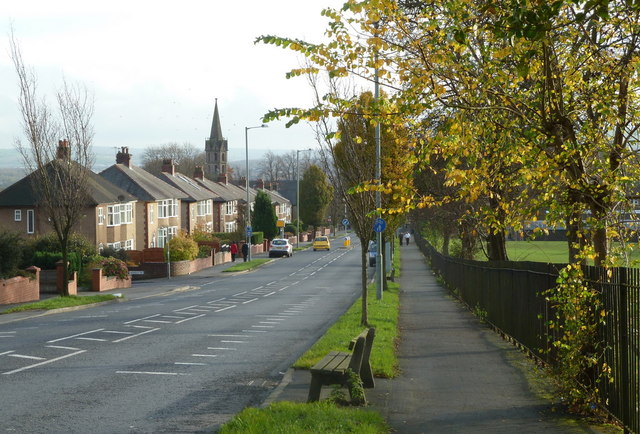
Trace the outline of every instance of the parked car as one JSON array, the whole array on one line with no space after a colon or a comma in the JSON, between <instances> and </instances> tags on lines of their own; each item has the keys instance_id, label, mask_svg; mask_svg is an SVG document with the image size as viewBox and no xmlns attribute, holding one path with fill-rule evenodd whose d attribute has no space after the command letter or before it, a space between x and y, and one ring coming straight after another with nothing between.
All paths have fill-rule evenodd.
<instances>
[{"instance_id":1,"label":"parked car","mask_svg":"<svg viewBox=\"0 0 640 434\"><path fill-rule=\"evenodd\" d=\"M291 257L293 250L292 246L287 239L273 239L270 244L269 253L269 258L280 256L284 256Z\"/></svg>"},{"instance_id":2,"label":"parked car","mask_svg":"<svg viewBox=\"0 0 640 434\"><path fill-rule=\"evenodd\" d=\"M376 264L377 250L377 246L375 241L370 241L368 247L368 254L369 266L373 268Z\"/></svg>"},{"instance_id":3,"label":"parked car","mask_svg":"<svg viewBox=\"0 0 640 434\"><path fill-rule=\"evenodd\" d=\"M326 236L319 236L314 239L312 246L314 251L319 250L330 250L331 247L329 238Z\"/></svg>"}]
</instances>

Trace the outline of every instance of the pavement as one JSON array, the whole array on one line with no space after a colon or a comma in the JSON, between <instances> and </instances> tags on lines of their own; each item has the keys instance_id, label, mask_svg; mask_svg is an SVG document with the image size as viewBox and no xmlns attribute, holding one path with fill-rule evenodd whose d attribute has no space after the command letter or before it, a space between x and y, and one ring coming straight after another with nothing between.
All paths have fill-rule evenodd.
<instances>
[{"instance_id":1,"label":"pavement","mask_svg":"<svg viewBox=\"0 0 640 434\"><path fill-rule=\"evenodd\" d=\"M583 424L569 422L558 412L553 411L552 403L534 392L531 379L540 376L531 361L482 323L450 295L436 280L426 260L415 244L401 247L400 306L398 355L400 375L393 379L376 379L375 389L365 389L369 409L379 411L395 433L568 433L601 432ZM127 300L167 295L180 291L197 290L201 279L228 276L223 270L235 263L226 263L191 275L165 279L134 281L132 288L109 291L105 293L122 293ZM276 401L306 402L310 381L310 371L289 369L263 406ZM0 324L56 313L56 311L28 311L16 313L0 315ZM326 398L331 391L331 386L324 386L321 399ZM79 292L79 295L92 295L96 292ZM0 312L12 306L0 306ZM55 295L44 294L41 298Z\"/></svg>"},{"instance_id":2,"label":"pavement","mask_svg":"<svg viewBox=\"0 0 640 434\"><path fill-rule=\"evenodd\" d=\"M572 433L599 432L591 427L567 419L553 408L551 400L540 397L532 379L541 377L534 364L523 354L482 323L437 282L426 260L415 244L401 247L400 306L398 355L400 375L393 379L376 379L375 389L365 389L369 408L378 411L396 433ZM311 376L308 370L289 369L281 383L263 405L278 401L306 402ZM331 386L323 386L321 399L326 398L331 391Z\"/></svg>"}]
</instances>

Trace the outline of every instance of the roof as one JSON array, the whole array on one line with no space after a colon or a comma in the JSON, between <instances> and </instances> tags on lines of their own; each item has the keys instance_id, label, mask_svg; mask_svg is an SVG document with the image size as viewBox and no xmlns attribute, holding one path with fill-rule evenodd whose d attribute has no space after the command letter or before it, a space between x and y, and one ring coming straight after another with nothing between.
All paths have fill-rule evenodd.
<instances>
[{"instance_id":1,"label":"roof","mask_svg":"<svg viewBox=\"0 0 640 434\"><path fill-rule=\"evenodd\" d=\"M139 167L131 165L130 167L123 164L115 164L100 172L100 176L121 188L140 200L149 201L154 201L172 198L186 199L187 195L180 190Z\"/></svg>"},{"instance_id":2,"label":"roof","mask_svg":"<svg viewBox=\"0 0 640 434\"><path fill-rule=\"evenodd\" d=\"M87 179L86 183L88 196L92 202L86 205L96 205L106 203L114 203L136 201L135 197L89 170L87 170ZM36 176L32 172L7 188L0 192L0 206L35 206L37 201L37 197L32 185Z\"/></svg>"},{"instance_id":3,"label":"roof","mask_svg":"<svg viewBox=\"0 0 640 434\"><path fill-rule=\"evenodd\" d=\"M213 199L215 198L216 194L204 186L199 184L194 180L178 172L173 175L167 172L162 172L158 178L179 189L186 194L184 200L192 202Z\"/></svg>"},{"instance_id":4,"label":"roof","mask_svg":"<svg viewBox=\"0 0 640 434\"><path fill-rule=\"evenodd\" d=\"M225 183L213 181L206 178L201 179L196 179L195 181L212 191L217 197L217 201L225 202L237 200L246 202L247 193L245 189L232 183ZM249 193L250 197L249 200L252 201L255 199L256 191L250 188Z\"/></svg>"}]
</instances>

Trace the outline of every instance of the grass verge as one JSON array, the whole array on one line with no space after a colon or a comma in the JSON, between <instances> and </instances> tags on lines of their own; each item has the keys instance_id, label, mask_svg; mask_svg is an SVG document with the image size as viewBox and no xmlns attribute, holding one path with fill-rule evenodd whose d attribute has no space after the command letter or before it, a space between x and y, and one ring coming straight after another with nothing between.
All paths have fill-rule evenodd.
<instances>
[{"instance_id":1,"label":"grass verge","mask_svg":"<svg viewBox=\"0 0 640 434\"><path fill-rule=\"evenodd\" d=\"M248 434L257 433L349 433L388 433L389 429L384 420L378 413L354 408L342 408L328 402L322 402L310 404L297 404L289 402L277 402L264 409L248 408L237 414L233 420L222 427L219 432L223 434L238 433Z\"/></svg>"},{"instance_id":2,"label":"grass verge","mask_svg":"<svg viewBox=\"0 0 640 434\"><path fill-rule=\"evenodd\" d=\"M14 307L0 313L1 314L5 314L31 310L49 310L97 303L112 300L119 297L109 294L101 294L103 295L81 296L62 296L48 299L32 303L29 303Z\"/></svg>"},{"instance_id":3,"label":"grass verge","mask_svg":"<svg viewBox=\"0 0 640 434\"><path fill-rule=\"evenodd\" d=\"M237 272L250 270L258 267L270 261L272 259L261 258L257 259L253 259L250 261L245 262L241 262L226 269L222 272Z\"/></svg>"}]
</instances>

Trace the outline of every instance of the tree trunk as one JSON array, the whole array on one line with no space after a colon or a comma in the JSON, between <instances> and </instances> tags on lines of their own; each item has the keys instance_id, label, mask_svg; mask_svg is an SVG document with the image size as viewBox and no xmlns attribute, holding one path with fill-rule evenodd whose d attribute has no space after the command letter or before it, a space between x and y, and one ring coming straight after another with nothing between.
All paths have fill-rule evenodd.
<instances>
[{"instance_id":1,"label":"tree trunk","mask_svg":"<svg viewBox=\"0 0 640 434\"><path fill-rule=\"evenodd\" d=\"M442 254L445 256L449 256L449 250L451 238L451 234L448 230L444 230L443 233Z\"/></svg>"},{"instance_id":2,"label":"tree trunk","mask_svg":"<svg viewBox=\"0 0 640 434\"><path fill-rule=\"evenodd\" d=\"M368 296L367 285L367 247L364 242L361 245L361 285L362 289L361 304L362 309L361 318L361 325L365 327L369 327L368 320L368 305L367 301Z\"/></svg>"},{"instance_id":3,"label":"tree trunk","mask_svg":"<svg viewBox=\"0 0 640 434\"><path fill-rule=\"evenodd\" d=\"M506 239L504 231L500 231L496 233L490 233L487 238L487 243L488 257L489 261L507 261L508 259L506 247Z\"/></svg>"}]
</instances>

